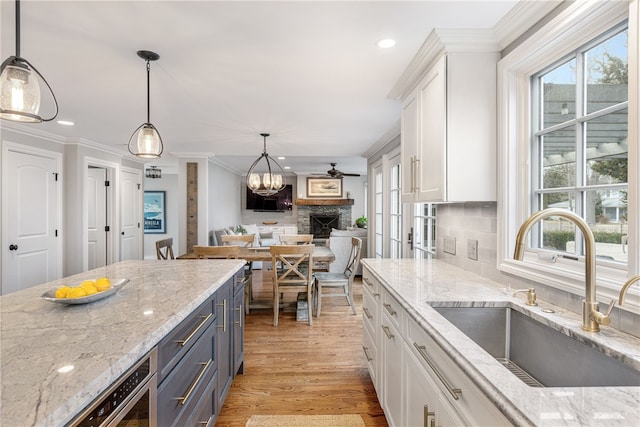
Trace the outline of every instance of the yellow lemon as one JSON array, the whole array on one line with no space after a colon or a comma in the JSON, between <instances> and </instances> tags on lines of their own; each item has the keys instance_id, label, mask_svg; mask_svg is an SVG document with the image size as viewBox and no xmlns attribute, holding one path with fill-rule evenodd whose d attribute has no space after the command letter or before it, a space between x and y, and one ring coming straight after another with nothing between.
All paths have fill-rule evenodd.
<instances>
[{"instance_id":1,"label":"yellow lemon","mask_svg":"<svg viewBox=\"0 0 640 427\"><path fill-rule=\"evenodd\" d=\"M68 286L62 286L56 290L55 293L55 298L66 298L68 293L71 288Z\"/></svg>"},{"instance_id":2,"label":"yellow lemon","mask_svg":"<svg viewBox=\"0 0 640 427\"><path fill-rule=\"evenodd\" d=\"M90 295L92 295L98 293L98 289L95 286L91 285L84 285L86 286L82 287L85 291L87 296Z\"/></svg>"},{"instance_id":3,"label":"yellow lemon","mask_svg":"<svg viewBox=\"0 0 640 427\"><path fill-rule=\"evenodd\" d=\"M95 286L98 292L101 292L110 288L111 284L109 279L105 277L100 277L102 278L97 279L95 283Z\"/></svg>"},{"instance_id":4,"label":"yellow lemon","mask_svg":"<svg viewBox=\"0 0 640 427\"><path fill-rule=\"evenodd\" d=\"M84 288L91 287L95 287L95 282L92 280L84 280L79 286L79 287Z\"/></svg>"},{"instance_id":5,"label":"yellow lemon","mask_svg":"<svg viewBox=\"0 0 640 427\"><path fill-rule=\"evenodd\" d=\"M87 294L85 289L79 286L78 287L74 287L69 290L67 294L67 298L78 298L86 296Z\"/></svg>"}]
</instances>

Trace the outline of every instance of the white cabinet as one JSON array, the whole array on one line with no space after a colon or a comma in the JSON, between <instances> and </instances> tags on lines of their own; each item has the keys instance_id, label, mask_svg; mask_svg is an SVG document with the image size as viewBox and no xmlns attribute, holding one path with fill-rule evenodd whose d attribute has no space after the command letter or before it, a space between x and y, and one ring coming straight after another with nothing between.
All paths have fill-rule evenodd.
<instances>
[{"instance_id":1,"label":"white cabinet","mask_svg":"<svg viewBox=\"0 0 640 427\"><path fill-rule=\"evenodd\" d=\"M406 94L400 94L402 102L401 133L403 202L441 202L496 201L496 66L499 56L497 52L474 52L472 48L447 52L447 45L432 33L432 50L438 52L424 69L423 75Z\"/></svg>"},{"instance_id":2,"label":"white cabinet","mask_svg":"<svg viewBox=\"0 0 640 427\"><path fill-rule=\"evenodd\" d=\"M505 417L447 354L410 315L386 288L384 282L377 280L366 265L363 270L363 345L368 362L369 371L389 426L425 426L434 427L481 426L494 427L511 425Z\"/></svg>"}]
</instances>

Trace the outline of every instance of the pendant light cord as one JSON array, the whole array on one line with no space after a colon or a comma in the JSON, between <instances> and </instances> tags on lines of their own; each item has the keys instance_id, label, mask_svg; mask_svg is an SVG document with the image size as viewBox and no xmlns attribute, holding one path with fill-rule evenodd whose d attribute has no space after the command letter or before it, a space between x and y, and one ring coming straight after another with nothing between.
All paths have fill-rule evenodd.
<instances>
[{"instance_id":1,"label":"pendant light cord","mask_svg":"<svg viewBox=\"0 0 640 427\"><path fill-rule=\"evenodd\" d=\"M16 57L20 58L20 0L16 0L15 4L16 24Z\"/></svg>"},{"instance_id":2,"label":"pendant light cord","mask_svg":"<svg viewBox=\"0 0 640 427\"><path fill-rule=\"evenodd\" d=\"M147 123L150 123L150 63L148 59L147 59L146 63L147 79Z\"/></svg>"}]
</instances>

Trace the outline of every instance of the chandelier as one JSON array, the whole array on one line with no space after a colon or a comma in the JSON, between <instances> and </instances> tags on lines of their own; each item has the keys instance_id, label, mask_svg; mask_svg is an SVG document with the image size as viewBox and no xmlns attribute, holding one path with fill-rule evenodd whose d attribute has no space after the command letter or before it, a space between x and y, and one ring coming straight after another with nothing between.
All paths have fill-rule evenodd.
<instances>
[{"instance_id":1,"label":"chandelier","mask_svg":"<svg viewBox=\"0 0 640 427\"><path fill-rule=\"evenodd\" d=\"M159 59L159 54L150 51L142 50L137 52L138 56L146 61L147 81L147 121L138 127L134 132L130 138L128 145L129 152L138 157L145 158L159 158L163 151L163 143L159 133L152 123L150 123L150 87L149 82L150 78L150 61L154 61Z\"/></svg>"},{"instance_id":2,"label":"chandelier","mask_svg":"<svg viewBox=\"0 0 640 427\"><path fill-rule=\"evenodd\" d=\"M51 121L58 115L58 106L56 98L51 88L46 80L30 62L20 56L20 0L15 0L16 27L16 52L14 56L9 56L0 67L0 118L13 121L35 123ZM43 82L53 99L55 111L52 117L43 119L39 114L41 99L39 79Z\"/></svg>"},{"instance_id":3,"label":"chandelier","mask_svg":"<svg viewBox=\"0 0 640 427\"><path fill-rule=\"evenodd\" d=\"M263 196L270 196L275 194L285 188L285 175L281 166L272 158L268 154L266 150L266 138L271 134L265 133L261 134L264 140L263 145L263 152L260 157L253 162L246 175L246 180L248 188L254 193ZM262 173L258 171L267 171Z\"/></svg>"},{"instance_id":4,"label":"chandelier","mask_svg":"<svg viewBox=\"0 0 640 427\"><path fill-rule=\"evenodd\" d=\"M145 170L145 177L148 178L154 179L159 178L161 178L161 169L159 169L155 166L151 166Z\"/></svg>"}]
</instances>

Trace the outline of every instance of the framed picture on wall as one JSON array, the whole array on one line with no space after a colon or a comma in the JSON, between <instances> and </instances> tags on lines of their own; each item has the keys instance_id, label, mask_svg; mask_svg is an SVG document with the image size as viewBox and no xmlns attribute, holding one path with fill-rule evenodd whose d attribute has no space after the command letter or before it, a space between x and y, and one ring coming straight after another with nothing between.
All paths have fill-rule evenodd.
<instances>
[{"instance_id":1,"label":"framed picture on wall","mask_svg":"<svg viewBox=\"0 0 640 427\"><path fill-rule=\"evenodd\" d=\"M144 191L144 234L166 234L166 222L165 199L165 191Z\"/></svg>"},{"instance_id":2,"label":"framed picture on wall","mask_svg":"<svg viewBox=\"0 0 640 427\"><path fill-rule=\"evenodd\" d=\"M342 178L317 178L307 177L307 197L312 198L343 198L342 182Z\"/></svg>"}]
</instances>

